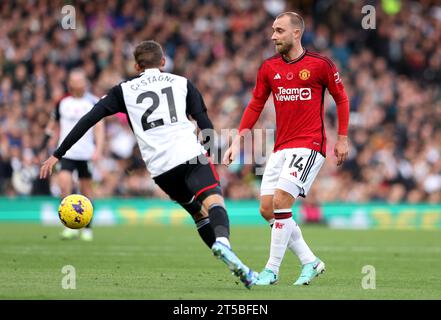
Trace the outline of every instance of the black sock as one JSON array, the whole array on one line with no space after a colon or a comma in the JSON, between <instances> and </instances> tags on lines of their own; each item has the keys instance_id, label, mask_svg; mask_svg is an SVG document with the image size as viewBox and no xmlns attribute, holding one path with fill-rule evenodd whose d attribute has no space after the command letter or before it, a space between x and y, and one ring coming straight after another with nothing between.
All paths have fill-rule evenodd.
<instances>
[{"instance_id":1,"label":"black sock","mask_svg":"<svg viewBox=\"0 0 441 320\"><path fill-rule=\"evenodd\" d=\"M229 240L229 219L226 211L224 207L220 205L216 204L214 204L209 208L208 212L210 220L210 223L214 231L215 236L216 238L221 237L225 237Z\"/></svg>"},{"instance_id":2,"label":"black sock","mask_svg":"<svg viewBox=\"0 0 441 320\"><path fill-rule=\"evenodd\" d=\"M211 248L215 241L215 235L209 219L208 217L205 217L196 222L197 230L201 238L208 247Z\"/></svg>"}]
</instances>

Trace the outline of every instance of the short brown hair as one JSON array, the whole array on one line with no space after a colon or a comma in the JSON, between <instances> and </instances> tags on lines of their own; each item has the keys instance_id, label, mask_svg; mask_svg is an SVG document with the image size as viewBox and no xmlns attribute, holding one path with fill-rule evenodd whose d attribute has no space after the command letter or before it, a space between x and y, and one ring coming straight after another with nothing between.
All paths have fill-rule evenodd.
<instances>
[{"instance_id":1,"label":"short brown hair","mask_svg":"<svg viewBox=\"0 0 441 320\"><path fill-rule=\"evenodd\" d=\"M294 12L285 12L280 14L275 18L277 19L284 16L288 16L290 17L290 21L293 26L300 29L301 33L302 34L303 34L305 27L303 18L298 14Z\"/></svg>"},{"instance_id":2,"label":"short brown hair","mask_svg":"<svg viewBox=\"0 0 441 320\"><path fill-rule=\"evenodd\" d=\"M137 45L135 49L133 54L136 62L140 67L144 69L146 68L159 67L161 63L161 59L163 58L163 53L161 45L157 42L153 40L146 40L148 41L143 41Z\"/></svg>"}]
</instances>

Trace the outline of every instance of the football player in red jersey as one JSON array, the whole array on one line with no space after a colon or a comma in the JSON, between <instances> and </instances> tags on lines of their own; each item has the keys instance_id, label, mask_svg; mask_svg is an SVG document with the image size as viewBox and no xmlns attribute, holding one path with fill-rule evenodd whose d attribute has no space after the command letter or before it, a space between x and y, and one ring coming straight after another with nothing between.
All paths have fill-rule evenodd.
<instances>
[{"instance_id":1,"label":"football player in red jersey","mask_svg":"<svg viewBox=\"0 0 441 320\"><path fill-rule=\"evenodd\" d=\"M301 44L301 38L304 31L304 21L298 13L286 12L279 15L274 22L272 39L275 44L277 54L263 62L258 72L255 86L252 97L242 117L238 135L224 155L223 163L227 165L235 159L240 149L241 136L251 129L257 121L270 94L273 94L276 116L276 138L274 150L267 162L261 186L260 212L272 227L270 257L265 268L260 274L257 284L268 285L278 282L279 269L287 247L297 255L302 265L302 271L294 285L305 285L325 270L325 265L310 249L304 240L300 228L292 218L292 206L298 196L305 197L325 160L326 140L324 121L324 96L326 88L333 97L337 106L338 122L338 136L334 151L339 166L347 157L348 152L347 131L349 119L349 101L339 74L333 62L326 57L306 50Z\"/></svg>"}]
</instances>

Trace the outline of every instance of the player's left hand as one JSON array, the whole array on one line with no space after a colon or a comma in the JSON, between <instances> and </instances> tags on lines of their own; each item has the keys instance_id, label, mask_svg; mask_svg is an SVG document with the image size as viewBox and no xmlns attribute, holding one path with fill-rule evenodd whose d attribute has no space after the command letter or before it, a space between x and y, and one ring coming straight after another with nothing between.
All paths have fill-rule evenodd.
<instances>
[{"instance_id":1,"label":"player's left hand","mask_svg":"<svg viewBox=\"0 0 441 320\"><path fill-rule=\"evenodd\" d=\"M334 153L337 159L337 166L339 166L347 159L349 147L348 148L348 143L347 136L339 135L336 142L334 150Z\"/></svg>"},{"instance_id":2,"label":"player's left hand","mask_svg":"<svg viewBox=\"0 0 441 320\"><path fill-rule=\"evenodd\" d=\"M42 165L40 171L40 179L44 179L50 175L54 166L59 160L59 159L53 156L52 156L46 160Z\"/></svg>"},{"instance_id":3,"label":"player's left hand","mask_svg":"<svg viewBox=\"0 0 441 320\"><path fill-rule=\"evenodd\" d=\"M225 166L228 166L233 162L240 150L240 135L237 135L233 140L231 145L226 151L223 157L223 161L222 161Z\"/></svg>"}]
</instances>

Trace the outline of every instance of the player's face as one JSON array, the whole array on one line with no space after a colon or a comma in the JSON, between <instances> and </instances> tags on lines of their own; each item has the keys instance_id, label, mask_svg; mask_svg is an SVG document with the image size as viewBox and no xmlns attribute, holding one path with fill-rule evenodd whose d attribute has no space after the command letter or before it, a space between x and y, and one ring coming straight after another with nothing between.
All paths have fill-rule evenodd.
<instances>
[{"instance_id":1,"label":"player's face","mask_svg":"<svg viewBox=\"0 0 441 320\"><path fill-rule=\"evenodd\" d=\"M273 30L272 39L275 45L277 52L283 55L288 53L294 45L295 36L295 30L290 22L290 18L287 16L282 16L274 21L272 28Z\"/></svg>"},{"instance_id":2,"label":"player's face","mask_svg":"<svg viewBox=\"0 0 441 320\"><path fill-rule=\"evenodd\" d=\"M82 96L86 90L87 82L86 78L84 74L79 72L77 73L72 73L69 78L69 84L68 82L69 89L72 95L77 96Z\"/></svg>"}]
</instances>

